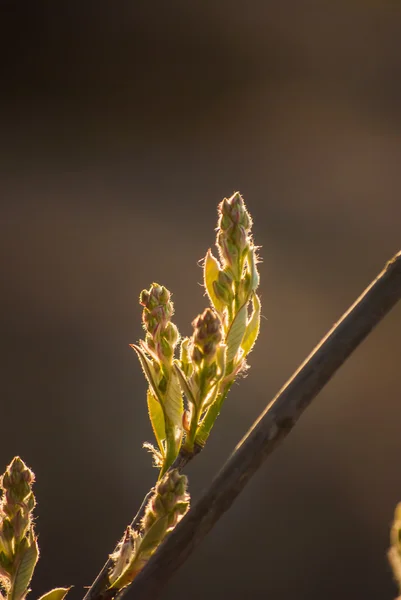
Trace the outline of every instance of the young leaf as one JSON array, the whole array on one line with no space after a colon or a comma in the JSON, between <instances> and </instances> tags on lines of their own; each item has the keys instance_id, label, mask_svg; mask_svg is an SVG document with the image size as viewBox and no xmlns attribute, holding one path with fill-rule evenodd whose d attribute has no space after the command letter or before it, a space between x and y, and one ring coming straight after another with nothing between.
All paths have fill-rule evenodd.
<instances>
[{"instance_id":1,"label":"young leaf","mask_svg":"<svg viewBox=\"0 0 401 600\"><path fill-rule=\"evenodd\" d=\"M250 274L251 274L251 291L255 291L259 284L259 274L256 267L256 254L255 247L252 245L248 252L248 256L247 256Z\"/></svg>"},{"instance_id":2,"label":"young leaf","mask_svg":"<svg viewBox=\"0 0 401 600\"><path fill-rule=\"evenodd\" d=\"M150 388L149 388L147 392L147 400L149 416L154 434L161 453L164 457L164 447L162 442L166 437L164 416L163 409L160 403L156 398Z\"/></svg>"},{"instance_id":3,"label":"young leaf","mask_svg":"<svg viewBox=\"0 0 401 600\"><path fill-rule=\"evenodd\" d=\"M150 528L144 536L138 548L138 555L145 552L153 551L156 547L163 539L165 535L168 525L168 521L169 515L166 514L155 521L155 522Z\"/></svg>"},{"instance_id":4,"label":"young leaf","mask_svg":"<svg viewBox=\"0 0 401 600\"><path fill-rule=\"evenodd\" d=\"M220 343L217 349L216 355L216 359L218 370L218 375L216 379L218 381L219 381L223 378L225 374L226 364L226 352L227 348L226 344Z\"/></svg>"},{"instance_id":5,"label":"young leaf","mask_svg":"<svg viewBox=\"0 0 401 600\"><path fill-rule=\"evenodd\" d=\"M67 594L71 587L67 587L69 588L56 588L48 592L39 598L39 600L63 600Z\"/></svg>"},{"instance_id":6,"label":"young leaf","mask_svg":"<svg viewBox=\"0 0 401 600\"><path fill-rule=\"evenodd\" d=\"M221 270L218 262L209 249L206 255L204 263L204 282L207 293L212 304L218 313L222 313L225 307L224 303L217 296L214 290L213 283L217 281L219 272Z\"/></svg>"},{"instance_id":7,"label":"young leaf","mask_svg":"<svg viewBox=\"0 0 401 600\"><path fill-rule=\"evenodd\" d=\"M251 317L248 322L246 328L245 333L241 345L245 356L251 351L259 333L260 323L260 317L261 305L259 297L254 293L252 299L253 307L253 311Z\"/></svg>"},{"instance_id":8,"label":"young leaf","mask_svg":"<svg viewBox=\"0 0 401 600\"><path fill-rule=\"evenodd\" d=\"M203 411L213 404L213 403L216 399L219 390L219 386L216 383L205 400L202 405L202 411Z\"/></svg>"},{"instance_id":9,"label":"young leaf","mask_svg":"<svg viewBox=\"0 0 401 600\"><path fill-rule=\"evenodd\" d=\"M227 348L227 355L226 359L228 364L233 360L237 352L240 347L245 333L247 322L247 304L244 304L240 309L236 315L231 325L228 333L226 342Z\"/></svg>"},{"instance_id":10,"label":"young leaf","mask_svg":"<svg viewBox=\"0 0 401 600\"><path fill-rule=\"evenodd\" d=\"M31 541L30 545L26 545L26 547L23 551L21 558L16 568L10 592L8 596L8 600L23 600L28 592L28 587L32 577L39 555L37 543L35 537ZM26 539L26 537L21 544L22 545Z\"/></svg>"},{"instance_id":11,"label":"young leaf","mask_svg":"<svg viewBox=\"0 0 401 600\"><path fill-rule=\"evenodd\" d=\"M168 385L163 405L166 415L173 425L182 430L182 417L184 408L183 405L183 401L181 389L179 383L178 376L175 370L172 370L169 378Z\"/></svg>"},{"instance_id":12,"label":"young leaf","mask_svg":"<svg viewBox=\"0 0 401 600\"><path fill-rule=\"evenodd\" d=\"M186 377L177 363L175 363L174 366L176 370L182 389L184 393L187 398L188 402L192 403L192 404L196 405L196 400L190 387Z\"/></svg>"},{"instance_id":13,"label":"young leaf","mask_svg":"<svg viewBox=\"0 0 401 600\"><path fill-rule=\"evenodd\" d=\"M156 398L162 403L162 399L158 388L157 381L156 373L154 367L152 363L148 358L142 348L135 344L131 344L131 346L136 352L142 367L143 371L151 389Z\"/></svg>"}]
</instances>

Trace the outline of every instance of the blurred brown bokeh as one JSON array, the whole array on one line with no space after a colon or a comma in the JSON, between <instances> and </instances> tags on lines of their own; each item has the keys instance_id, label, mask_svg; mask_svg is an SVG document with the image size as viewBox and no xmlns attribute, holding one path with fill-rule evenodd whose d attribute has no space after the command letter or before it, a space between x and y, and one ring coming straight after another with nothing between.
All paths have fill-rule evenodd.
<instances>
[{"instance_id":1,"label":"blurred brown bokeh","mask_svg":"<svg viewBox=\"0 0 401 600\"><path fill-rule=\"evenodd\" d=\"M156 280L174 291L176 321L184 335L190 334L190 321L205 307L198 261L213 243L217 202L239 188L255 221L254 234L264 259L261 266L264 319L259 342L251 357L251 374L233 389L206 450L188 470L194 502L264 406L324 334L400 247L401 213L401 8L398 2L309 2L305 0L221 2L21 2L2 0L0 21L3 63L0 153L2 211L1 216L2 339L1 470L18 453L37 474L38 522L42 555L32 587L36 597L54 586L75 584L72 598L78 599L99 569L156 476L142 442L152 438L145 405L145 382L129 344L141 337L139 291ZM262 598L283 599L393 598L396 594L385 556L392 512L401 495L401 387L400 383L401 307L392 312L327 386L277 453L273 455L232 508L174 578L165 594L166 599Z\"/></svg>"}]
</instances>

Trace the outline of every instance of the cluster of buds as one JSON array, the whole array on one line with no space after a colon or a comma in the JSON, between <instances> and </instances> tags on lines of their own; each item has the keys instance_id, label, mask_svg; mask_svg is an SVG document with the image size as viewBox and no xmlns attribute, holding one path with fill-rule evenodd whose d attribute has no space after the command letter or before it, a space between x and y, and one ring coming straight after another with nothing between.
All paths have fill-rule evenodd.
<instances>
[{"instance_id":1,"label":"cluster of buds","mask_svg":"<svg viewBox=\"0 0 401 600\"><path fill-rule=\"evenodd\" d=\"M221 366L217 384L210 395L205 407L207 411L197 416L200 417L195 436L195 445L202 447L205 443L231 386L238 374L247 368L246 357L252 349L258 335L260 322L260 302L256 292L259 282L259 277L256 266L257 262L256 248L253 243L251 234L252 220L240 195L237 191L228 199L223 199L218 208L219 214L216 243L220 260L215 259L210 249L207 253L204 262L204 284L212 306L220 319L222 336L217 345L225 356L218 356L218 362ZM183 373L188 377L189 368L182 366ZM196 364L196 351L192 358ZM192 426L189 438L192 439ZM193 418L193 410L190 416ZM186 354L181 352L182 357Z\"/></svg>"},{"instance_id":2,"label":"cluster of buds","mask_svg":"<svg viewBox=\"0 0 401 600\"><path fill-rule=\"evenodd\" d=\"M211 308L207 309L193 321L194 332L192 337L183 341L181 348L181 366L177 368L181 383L188 401L188 407L184 415L184 427L186 431L185 450L191 454L193 450L197 426L201 415L214 400L217 394L219 382L225 371L225 347L222 343L223 334L221 321L219 317Z\"/></svg>"},{"instance_id":3,"label":"cluster of buds","mask_svg":"<svg viewBox=\"0 0 401 600\"><path fill-rule=\"evenodd\" d=\"M155 491L146 508L142 523L142 543L146 541L146 537L150 532L152 527L161 519L165 519L165 530L162 540L166 534L173 529L189 508L189 496L187 492L187 477L179 473L178 469L171 469L156 486Z\"/></svg>"},{"instance_id":4,"label":"cluster of buds","mask_svg":"<svg viewBox=\"0 0 401 600\"><path fill-rule=\"evenodd\" d=\"M116 551L111 557L113 561L113 566L109 573L110 588L120 590L129 585L141 570L164 539L173 529L189 508L189 496L187 492L187 479L184 475L180 475L177 469L172 469L157 484L154 493L148 503L142 520L140 533L135 531L128 527L123 538Z\"/></svg>"},{"instance_id":5,"label":"cluster of buds","mask_svg":"<svg viewBox=\"0 0 401 600\"><path fill-rule=\"evenodd\" d=\"M149 384L148 401L149 414L159 451L149 444L145 445L153 454L155 464L161 467L161 477L174 464L180 450L184 431L185 435L184 455L193 455L197 447L203 447L230 387L238 374L246 369L246 356L251 351L259 331L260 313L260 302L256 292L259 282L256 251L251 234L252 220L240 195L237 191L232 197L224 199L218 207L218 223L216 243L220 260L216 259L209 249L204 262L204 284L212 306L195 319L193 337L182 340L181 345L180 360L174 360L174 352L179 336L177 329L172 323L173 307L168 289L156 284L141 293L140 302L143 307L143 323L146 333L145 340L134 346ZM187 409L184 413L182 393L187 397Z\"/></svg>"},{"instance_id":6,"label":"cluster of buds","mask_svg":"<svg viewBox=\"0 0 401 600\"><path fill-rule=\"evenodd\" d=\"M388 552L388 558L393 571L394 578L397 583L399 588L400 597L401 599L401 503L399 503L396 508L393 524L391 529L390 538L391 546Z\"/></svg>"},{"instance_id":7,"label":"cluster of buds","mask_svg":"<svg viewBox=\"0 0 401 600\"><path fill-rule=\"evenodd\" d=\"M34 532L32 520L32 514L35 504L35 500L32 490L32 485L34 481L34 474L19 457L15 457L2 477L1 484L3 495L0 507L0 581L8 596L16 600L23 600L28 592L29 585L39 554L37 542ZM23 562L25 569L19 568Z\"/></svg>"},{"instance_id":8,"label":"cluster of buds","mask_svg":"<svg viewBox=\"0 0 401 600\"><path fill-rule=\"evenodd\" d=\"M209 250L206 256L204 264L204 280L207 293L214 308L222 320L224 333L224 342L227 347L227 364L231 363L231 372L235 374L244 367L246 354L250 351L257 336L259 328L260 310L260 302L255 293L259 283L259 277L256 266L257 257L251 234L252 220L240 195L237 191L231 198L222 200L218 208L219 215L216 244L218 249L220 261L217 260ZM248 308L252 300L253 315L248 315Z\"/></svg>"},{"instance_id":9,"label":"cluster of buds","mask_svg":"<svg viewBox=\"0 0 401 600\"><path fill-rule=\"evenodd\" d=\"M252 220L247 210L240 194L237 191L231 198L223 200L218 207L219 214L217 240L216 241L220 258L223 268L228 268L237 282L241 279L244 264L244 260L251 244L250 232L252 225Z\"/></svg>"},{"instance_id":10,"label":"cluster of buds","mask_svg":"<svg viewBox=\"0 0 401 600\"><path fill-rule=\"evenodd\" d=\"M158 445L158 450L148 443L144 446L152 452L155 466L160 467L160 476L164 475L177 456L181 445L183 405L182 394L176 372L173 365L175 347L179 339L179 333L177 327L172 323L171 319L174 313L174 308L170 298L170 292L163 286L153 283L149 290L143 290L140 295L140 303L143 307L142 321L146 332L145 341L141 340L139 345L131 344L137 354L149 384L148 397L148 404L149 414L153 429Z\"/></svg>"},{"instance_id":11,"label":"cluster of buds","mask_svg":"<svg viewBox=\"0 0 401 600\"><path fill-rule=\"evenodd\" d=\"M220 260L219 262L209 250L206 256L204 266L204 279L206 290L213 306L221 318L226 336L227 336L239 312L248 305L259 284L259 278L256 266L257 260L256 250L251 235L252 220L241 196L237 191L231 198L222 200L218 208L219 214L216 243ZM247 312L245 308L243 314Z\"/></svg>"},{"instance_id":12,"label":"cluster of buds","mask_svg":"<svg viewBox=\"0 0 401 600\"><path fill-rule=\"evenodd\" d=\"M221 322L216 313L212 309L208 308L192 322L194 329L192 340L192 359L193 363L198 369L207 366L215 365L216 355L218 346L222 339Z\"/></svg>"},{"instance_id":13,"label":"cluster of buds","mask_svg":"<svg viewBox=\"0 0 401 600\"><path fill-rule=\"evenodd\" d=\"M178 329L171 321L174 311L173 304L170 299L170 292L163 286L153 283L149 290L143 290L140 295L140 303L143 307L142 321L146 334L145 343L150 355L154 357L162 365L166 366L171 365L175 347L178 341L179 337Z\"/></svg>"}]
</instances>

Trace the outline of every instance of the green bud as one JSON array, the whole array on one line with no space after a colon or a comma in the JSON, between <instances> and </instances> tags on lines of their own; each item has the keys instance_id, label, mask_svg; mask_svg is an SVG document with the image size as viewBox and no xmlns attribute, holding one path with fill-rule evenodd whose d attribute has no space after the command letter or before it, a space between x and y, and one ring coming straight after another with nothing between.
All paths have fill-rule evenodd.
<instances>
[{"instance_id":1,"label":"green bud","mask_svg":"<svg viewBox=\"0 0 401 600\"><path fill-rule=\"evenodd\" d=\"M177 516L174 510L173 512L172 512L168 514L167 526L169 529L174 528L177 522Z\"/></svg>"},{"instance_id":2,"label":"green bud","mask_svg":"<svg viewBox=\"0 0 401 600\"><path fill-rule=\"evenodd\" d=\"M248 231L252 225L252 221L250 216L246 209L243 199L239 192L235 192L229 199L225 199L220 203L219 208L220 218L219 223L219 227L224 230L233 225L240 225Z\"/></svg>"},{"instance_id":3,"label":"green bud","mask_svg":"<svg viewBox=\"0 0 401 600\"><path fill-rule=\"evenodd\" d=\"M150 287L149 291L143 290L140 295L139 301L142 306L144 306L143 317L143 322L147 330L154 332L158 324L165 324L170 319L174 312L173 303L169 301L170 297L170 292L163 286L155 283Z\"/></svg>"},{"instance_id":4,"label":"green bud","mask_svg":"<svg viewBox=\"0 0 401 600\"><path fill-rule=\"evenodd\" d=\"M11 558L2 551L0 551L0 568L8 573L9 573L12 567L13 563Z\"/></svg>"},{"instance_id":5,"label":"green bud","mask_svg":"<svg viewBox=\"0 0 401 600\"><path fill-rule=\"evenodd\" d=\"M160 340L160 348L161 352L158 353L159 355L169 359L173 356L174 350L170 343L163 336Z\"/></svg>"},{"instance_id":6,"label":"green bud","mask_svg":"<svg viewBox=\"0 0 401 600\"><path fill-rule=\"evenodd\" d=\"M213 281L212 284L214 294L217 298L220 301L224 304L227 305L231 304L231 303L233 299L233 294L225 287L218 283L218 281Z\"/></svg>"},{"instance_id":7,"label":"green bud","mask_svg":"<svg viewBox=\"0 0 401 600\"><path fill-rule=\"evenodd\" d=\"M175 346L179 339L179 334L178 329L172 322L168 322L165 327L162 335L164 339L168 341L171 346Z\"/></svg>"},{"instance_id":8,"label":"green bud","mask_svg":"<svg viewBox=\"0 0 401 600\"><path fill-rule=\"evenodd\" d=\"M179 514L179 515L183 515L187 512L188 508L188 502L184 501L182 502L177 502L176 506L175 507L175 512Z\"/></svg>"},{"instance_id":9,"label":"green bud","mask_svg":"<svg viewBox=\"0 0 401 600\"><path fill-rule=\"evenodd\" d=\"M222 325L219 317L209 308L208 308L193 321L194 330L193 339L193 350L192 355L193 361L198 365L203 358L208 363L214 359L217 347L222 338Z\"/></svg>"},{"instance_id":10,"label":"green bud","mask_svg":"<svg viewBox=\"0 0 401 600\"><path fill-rule=\"evenodd\" d=\"M248 249L249 245L246 231L242 226L238 225L233 227L232 232L230 237L230 241L240 254L242 254Z\"/></svg>"},{"instance_id":11,"label":"green bud","mask_svg":"<svg viewBox=\"0 0 401 600\"><path fill-rule=\"evenodd\" d=\"M153 507L156 515L158 516L163 515L165 511L163 501L161 496L157 494L154 499Z\"/></svg>"},{"instance_id":12,"label":"green bud","mask_svg":"<svg viewBox=\"0 0 401 600\"><path fill-rule=\"evenodd\" d=\"M24 510L24 514L28 514L32 512L36 505L36 500L34 495L32 491L31 491L25 499L23 504L22 505Z\"/></svg>"},{"instance_id":13,"label":"green bud","mask_svg":"<svg viewBox=\"0 0 401 600\"><path fill-rule=\"evenodd\" d=\"M224 267L231 269L236 281L240 281L244 264L244 260L251 243L250 229L252 225L252 221L250 216L246 209L241 195L237 192L231 198L223 200L219 207L219 215L217 239L217 244L221 261Z\"/></svg>"},{"instance_id":14,"label":"green bud","mask_svg":"<svg viewBox=\"0 0 401 600\"><path fill-rule=\"evenodd\" d=\"M144 530L148 529L152 526L156 519L156 517L153 511L149 508L148 508L143 518L142 522L142 526Z\"/></svg>"},{"instance_id":15,"label":"green bud","mask_svg":"<svg viewBox=\"0 0 401 600\"><path fill-rule=\"evenodd\" d=\"M217 373L217 362L215 361L210 364L211 365L206 366L206 376L208 380L212 380L216 377Z\"/></svg>"},{"instance_id":16,"label":"green bud","mask_svg":"<svg viewBox=\"0 0 401 600\"><path fill-rule=\"evenodd\" d=\"M175 495L176 493L177 497L181 497L185 496L188 480L187 482L187 477L183 475L176 484L175 491Z\"/></svg>"},{"instance_id":17,"label":"green bud","mask_svg":"<svg viewBox=\"0 0 401 600\"><path fill-rule=\"evenodd\" d=\"M231 226L232 222L230 212L230 204L228 199L224 198L222 202L220 204L218 208L218 209L220 213L219 225L220 229L224 231L226 230Z\"/></svg>"},{"instance_id":18,"label":"green bud","mask_svg":"<svg viewBox=\"0 0 401 600\"><path fill-rule=\"evenodd\" d=\"M168 492L163 498L163 503L167 512L169 512L173 510L176 502L176 497L174 493L172 492Z\"/></svg>"},{"instance_id":19,"label":"green bud","mask_svg":"<svg viewBox=\"0 0 401 600\"><path fill-rule=\"evenodd\" d=\"M20 508L16 513L13 519L14 536L18 541L22 538L26 530L29 525L29 515L25 516Z\"/></svg>"},{"instance_id":20,"label":"green bud","mask_svg":"<svg viewBox=\"0 0 401 600\"><path fill-rule=\"evenodd\" d=\"M203 359L203 355L202 353L197 346L193 346L192 348L191 357L194 364L199 366L201 363Z\"/></svg>"},{"instance_id":21,"label":"green bud","mask_svg":"<svg viewBox=\"0 0 401 600\"><path fill-rule=\"evenodd\" d=\"M2 487L5 489L3 490L8 490L11 486L11 476L9 470L7 470L4 474L2 478Z\"/></svg>"},{"instance_id":22,"label":"green bud","mask_svg":"<svg viewBox=\"0 0 401 600\"><path fill-rule=\"evenodd\" d=\"M14 537L14 528L10 520L10 519L5 518L2 523L2 534L4 539L8 542L10 542Z\"/></svg>"},{"instance_id":23,"label":"green bud","mask_svg":"<svg viewBox=\"0 0 401 600\"><path fill-rule=\"evenodd\" d=\"M249 298L252 291L252 279L250 274L247 270L244 275L241 281L240 281L238 293L239 297L239 303L242 304Z\"/></svg>"},{"instance_id":24,"label":"green bud","mask_svg":"<svg viewBox=\"0 0 401 600\"><path fill-rule=\"evenodd\" d=\"M218 281L220 285L226 288L231 292L232 292L233 277L232 276L227 270L222 270L224 271L220 271L218 277Z\"/></svg>"}]
</instances>

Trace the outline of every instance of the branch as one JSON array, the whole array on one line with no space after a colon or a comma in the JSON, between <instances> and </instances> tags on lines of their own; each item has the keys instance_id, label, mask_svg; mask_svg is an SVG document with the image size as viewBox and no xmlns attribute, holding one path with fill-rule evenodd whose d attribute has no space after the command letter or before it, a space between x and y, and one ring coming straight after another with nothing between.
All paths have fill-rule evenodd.
<instances>
[{"instance_id":1,"label":"branch","mask_svg":"<svg viewBox=\"0 0 401 600\"><path fill-rule=\"evenodd\" d=\"M399 252L328 333L272 401L237 447L225 465L198 502L187 514L156 552L135 579L130 587L131 599L136 600L156 600L167 582L211 529L224 512L229 508L246 484L268 456L291 430L302 413L350 355L397 302L401 297L401 252Z\"/></svg>"}]
</instances>

